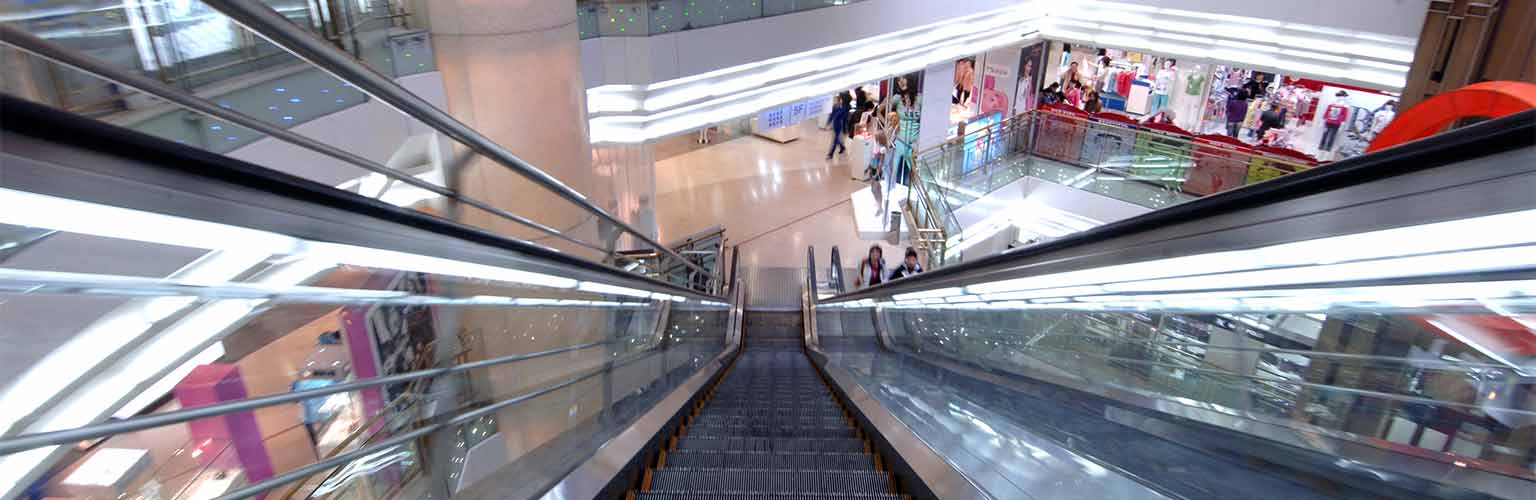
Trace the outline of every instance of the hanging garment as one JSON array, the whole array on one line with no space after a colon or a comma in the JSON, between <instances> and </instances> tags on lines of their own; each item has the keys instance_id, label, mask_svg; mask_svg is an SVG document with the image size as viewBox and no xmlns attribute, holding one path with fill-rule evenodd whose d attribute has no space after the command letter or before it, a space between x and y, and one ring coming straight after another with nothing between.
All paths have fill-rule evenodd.
<instances>
[{"instance_id":1,"label":"hanging garment","mask_svg":"<svg viewBox=\"0 0 1536 500\"><path fill-rule=\"evenodd\" d=\"M1198 96L1202 93L1205 80L1205 75L1197 71L1187 75L1185 80L1185 93L1190 96Z\"/></svg>"},{"instance_id":2,"label":"hanging garment","mask_svg":"<svg viewBox=\"0 0 1536 500\"><path fill-rule=\"evenodd\" d=\"M1133 72L1129 71L1123 71L1116 77L1116 93L1122 96L1129 96L1131 91L1132 83L1134 76Z\"/></svg>"}]
</instances>

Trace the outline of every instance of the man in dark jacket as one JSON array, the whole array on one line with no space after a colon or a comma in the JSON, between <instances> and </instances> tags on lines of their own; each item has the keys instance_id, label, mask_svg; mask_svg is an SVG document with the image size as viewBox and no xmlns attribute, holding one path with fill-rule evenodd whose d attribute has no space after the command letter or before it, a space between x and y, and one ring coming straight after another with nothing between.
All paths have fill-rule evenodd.
<instances>
[{"instance_id":1,"label":"man in dark jacket","mask_svg":"<svg viewBox=\"0 0 1536 500\"><path fill-rule=\"evenodd\" d=\"M832 144L826 157L829 161L833 157L833 153L846 153L846 148L842 141L842 137L845 133L847 129L850 115L847 102L842 94L839 94L834 97L834 102L832 110L828 118L828 123L832 130Z\"/></svg>"},{"instance_id":2,"label":"man in dark jacket","mask_svg":"<svg viewBox=\"0 0 1536 500\"><path fill-rule=\"evenodd\" d=\"M1229 88L1228 91L1230 96L1226 104L1225 115L1228 135L1233 138L1237 138L1242 124L1247 114L1248 106L1248 96L1246 91L1236 88Z\"/></svg>"},{"instance_id":3,"label":"man in dark jacket","mask_svg":"<svg viewBox=\"0 0 1536 500\"><path fill-rule=\"evenodd\" d=\"M891 272L890 279L893 280L918 274L924 272L918 262L918 253L911 247L907 247L904 256L903 263Z\"/></svg>"},{"instance_id":4,"label":"man in dark jacket","mask_svg":"<svg viewBox=\"0 0 1536 500\"><path fill-rule=\"evenodd\" d=\"M1258 136L1261 142L1264 140L1265 135L1270 129L1281 128L1283 129L1285 125L1286 114L1279 103L1270 103L1269 109L1263 112L1260 117L1260 126Z\"/></svg>"}]
</instances>

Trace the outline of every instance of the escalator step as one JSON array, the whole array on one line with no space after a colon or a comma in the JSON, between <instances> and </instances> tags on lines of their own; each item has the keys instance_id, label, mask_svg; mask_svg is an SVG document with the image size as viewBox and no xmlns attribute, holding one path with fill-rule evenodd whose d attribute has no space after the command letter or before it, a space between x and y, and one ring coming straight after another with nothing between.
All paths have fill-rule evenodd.
<instances>
[{"instance_id":1,"label":"escalator step","mask_svg":"<svg viewBox=\"0 0 1536 500\"><path fill-rule=\"evenodd\" d=\"M889 491L889 479L886 474L873 471L838 471L697 468L668 467L654 471L651 484L653 490L734 493L782 492L793 493L884 493Z\"/></svg>"},{"instance_id":2,"label":"escalator step","mask_svg":"<svg viewBox=\"0 0 1536 500\"><path fill-rule=\"evenodd\" d=\"M873 456L860 453L785 452L781 453L687 450L677 450L667 455L667 467L696 468L771 469L798 470L843 471L869 471L874 470Z\"/></svg>"},{"instance_id":3,"label":"escalator step","mask_svg":"<svg viewBox=\"0 0 1536 500\"><path fill-rule=\"evenodd\" d=\"M858 438L857 431L847 426L830 427L818 427L785 425L781 426L769 425L751 425L747 426L712 426L690 427L688 437L791 437L814 438Z\"/></svg>"},{"instance_id":4,"label":"escalator step","mask_svg":"<svg viewBox=\"0 0 1536 500\"><path fill-rule=\"evenodd\" d=\"M797 451L838 452L863 452L865 444L862 440L845 438L788 438L754 437L696 437L691 435L679 441L678 445L679 449L696 450L753 451L769 452L774 451L792 452Z\"/></svg>"},{"instance_id":5,"label":"escalator step","mask_svg":"<svg viewBox=\"0 0 1536 500\"><path fill-rule=\"evenodd\" d=\"M763 492L745 493L660 491L639 493L636 498L642 500L755 500L759 499L774 500L809 500L832 499L876 500L900 500L901 496L890 494L844 493L827 494L813 493L769 493Z\"/></svg>"}]
</instances>

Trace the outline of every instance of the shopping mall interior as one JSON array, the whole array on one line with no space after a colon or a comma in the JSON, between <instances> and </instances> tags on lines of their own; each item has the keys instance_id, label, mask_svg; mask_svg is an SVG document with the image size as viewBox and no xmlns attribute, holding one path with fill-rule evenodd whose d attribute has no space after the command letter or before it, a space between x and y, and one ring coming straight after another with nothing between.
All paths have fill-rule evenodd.
<instances>
[{"instance_id":1,"label":"shopping mall interior","mask_svg":"<svg viewBox=\"0 0 1536 500\"><path fill-rule=\"evenodd\" d=\"M0 498L73 500L344 499L792 499L1536 498L1536 174L1536 0L1293 0L1285 3L1179 0L27 0L0 3L0 395Z\"/></svg>"}]
</instances>

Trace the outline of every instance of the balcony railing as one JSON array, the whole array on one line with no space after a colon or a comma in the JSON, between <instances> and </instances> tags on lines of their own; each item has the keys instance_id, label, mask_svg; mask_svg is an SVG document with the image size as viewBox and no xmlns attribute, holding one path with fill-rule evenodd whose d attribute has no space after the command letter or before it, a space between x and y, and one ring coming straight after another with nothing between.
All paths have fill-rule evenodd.
<instances>
[{"instance_id":1,"label":"balcony railing","mask_svg":"<svg viewBox=\"0 0 1536 500\"><path fill-rule=\"evenodd\" d=\"M1154 209L1160 209L1203 196L1230 190L1312 168L1318 163L1296 152L1264 147L1251 147L1221 136L1181 134L1169 128L1110 119L1104 116L1088 117L1043 108L1008 118L981 128L966 131L962 137L914 154L913 194L908 201L915 245L927 252L931 267L958 262L962 257L955 249L970 245L977 237L955 216L958 209L1026 176L1040 179Z\"/></svg>"}]
</instances>

